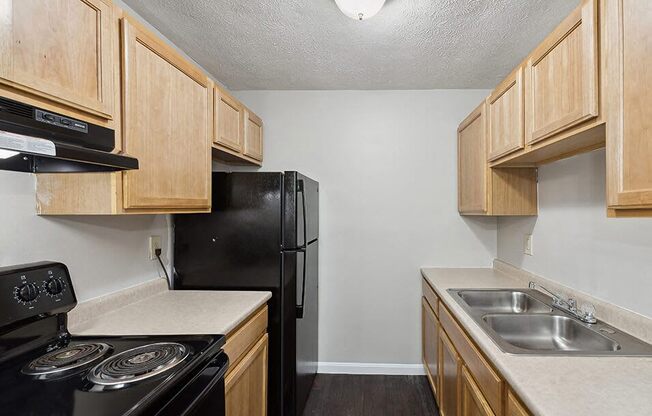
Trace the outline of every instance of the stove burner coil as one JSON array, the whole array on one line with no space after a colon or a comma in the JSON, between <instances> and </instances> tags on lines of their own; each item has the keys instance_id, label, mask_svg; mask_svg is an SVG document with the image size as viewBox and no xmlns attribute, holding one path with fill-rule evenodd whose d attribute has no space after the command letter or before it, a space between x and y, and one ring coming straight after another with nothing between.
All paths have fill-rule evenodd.
<instances>
[{"instance_id":1,"label":"stove burner coil","mask_svg":"<svg viewBox=\"0 0 652 416\"><path fill-rule=\"evenodd\" d=\"M156 343L131 349L108 358L97 365L90 371L88 377L90 381L96 384L106 386L117 386L147 379L168 371L183 361L189 354L185 346L178 343Z\"/></svg>"},{"instance_id":2,"label":"stove burner coil","mask_svg":"<svg viewBox=\"0 0 652 416\"><path fill-rule=\"evenodd\" d=\"M104 343L88 343L86 344L76 344L55 350L34 360L22 369L23 374L36 376L55 375L88 365L100 359L110 351L111 347Z\"/></svg>"}]
</instances>

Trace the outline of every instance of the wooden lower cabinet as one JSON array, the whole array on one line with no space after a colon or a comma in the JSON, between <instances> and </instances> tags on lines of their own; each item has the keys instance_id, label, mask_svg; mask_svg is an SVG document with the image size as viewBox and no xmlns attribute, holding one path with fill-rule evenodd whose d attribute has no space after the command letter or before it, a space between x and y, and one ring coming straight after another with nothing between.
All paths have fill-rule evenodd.
<instances>
[{"instance_id":1,"label":"wooden lower cabinet","mask_svg":"<svg viewBox=\"0 0 652 416\"><path fill-rule=\"evenodd\" d=\"M267 412L268 362L268 336L266 332L268 323L268 308L265 306L252 314L245 322L227 334L227 339L223 349L229 358L229 367L225 379L225 402L227 416L265 416Z\"/></svg>"},{"instance_id":2,"label":"wooden lower cabinet","mask_svg":"<svg viewBox=\"0 0 652 416\"><path fill-rule=\"evenodd\" d=\"M507 395L505 416L528 416L529 414L525 408L516 397L512 391L508 389Z\"/></svg>"},{"instance_id":3,"label":"wooden lower cabinet","mask_svg":"<svg viewBox=\"0 0 652 416\"><path fill-rule=\"evenodd\" d=\"M489 361L465 332L430 284L423 279L422 313L422 333L423 363L442 416L528 416L529 412ZM429 299L434 299L436 306L432 307ZM433 365L432 360L437 357L437 363Z\"/></svg>"},{"instance_id":4,"label":"wooden lower cabinet","mask_svg":"<svg viewBox=\"0 0 652 416\"><path fill-rule=\"evenodd\" d=\"M460 407L460 412L461 416L495 416L495 414L472 377L467 367L463 365L462 370L462 378L460 396L461 394Z\"/></svg>"},{"instance_id":5,"label":"wooden lower cabinet","mask_svg":"<svg viewBox=\"0 0 652 416\"><path fill-rule=\"evenodd\" d=\"M225 390L226 416L265 416L267 412L268 355L268 335L264 334L256 344L236 366L230 371L225 380Z\"/></svg>"},{"instance_id":6,"label":"wooden lower cabinet","mask_svg":"<svg viewBox=\"0 0 652 416\"><path fill-rule=\"evenodd\" d=\"M443 330L439 330L439 348L441 352L439 370L439 408L441 416L457 416L460 405L460 387L462 362L452 343Z\"/></svg>"},{"instance_id":7,"label":"wooden lower cabinet","mask_svg":"<svg viewBox=\"0 0 652 416\"><path fill-rule=\"evenodd\" d=\"M439 341L439 324L436 316L431 306L424 296L422 299L422 358L428 379L432 389L436 396L438 391Z\"/></svg>"}]
</instances>

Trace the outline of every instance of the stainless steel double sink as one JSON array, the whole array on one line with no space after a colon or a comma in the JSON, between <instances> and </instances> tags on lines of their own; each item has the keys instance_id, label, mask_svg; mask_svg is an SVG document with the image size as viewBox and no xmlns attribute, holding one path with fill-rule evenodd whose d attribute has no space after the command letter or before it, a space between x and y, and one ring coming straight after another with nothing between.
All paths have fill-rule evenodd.
<instances>
[{"instance_id":1,"label":"stainless steel double sink","mask_svg":"<svg viewBox=\"0 0 652 416\"><path fill-rule=\"evenodd\" d=\"M562 310L552 306L552 299L537 290L531 289L448 289L451 295L497 345L503 351L511 354L597 356L652 356L652 345L644 342L599 320L594 324L585 323Z\"/></svg>"}]
</instances>

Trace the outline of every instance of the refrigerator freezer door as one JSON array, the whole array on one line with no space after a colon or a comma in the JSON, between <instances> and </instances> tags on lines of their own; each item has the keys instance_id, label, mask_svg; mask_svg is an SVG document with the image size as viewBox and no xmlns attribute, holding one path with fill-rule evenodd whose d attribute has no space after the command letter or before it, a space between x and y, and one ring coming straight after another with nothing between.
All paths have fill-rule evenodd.
<instances>
[{"instance_id":1,"label":"refrigerator freezer door","mask_svg":"<svg viewBox=\"0 0 652 416\"><path fill-rule=\"evenodd\" d=\"M307 177L296 172L286 172L284 176L284 181L285 203L284 209L285 213L284 218L284 239L283 243L284 249L295 249L305 247L305 245L319 238L319 183Z\"/></svg>"},{"instance_id":2,"label":"refrigerator freezer door","mask_svg":"<svg viewBox=\"0 0 652 416\"><path fill-rule=\"evenodd\" d=\"M174 248L175 272L174 287L186 289L245 289L280 288L280 265L282 197L282 173L213 173L212 214L175 215L174 220L175 243Z\"/></svg>"}]
</instances>

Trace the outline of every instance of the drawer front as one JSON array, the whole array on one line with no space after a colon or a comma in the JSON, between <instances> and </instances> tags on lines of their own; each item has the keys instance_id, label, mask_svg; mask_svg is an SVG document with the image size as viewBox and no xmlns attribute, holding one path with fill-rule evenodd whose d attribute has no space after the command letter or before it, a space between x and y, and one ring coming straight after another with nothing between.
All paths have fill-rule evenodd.
<instances>
[{"instance_id":1,"label":"drawer front","mask_svg":"<svg viewBox=\"0 0 652 416\"><path fill-rule=\"evenodd\" d=\"M494 412L499 415L503 415L503 406L502 402L504 387L504 382L493 369L458 324L444 305L442 304L439 317L441 322L441 326L446 332L462 358Z\"/></svg>"},{"instance_id":2,"label":"drawer front","mask_svg":"<svg viewBox=\"0 0 652 416\"><path fill-rule=\"evenodd\" d=\"M438 297L435 292L425 279L422 279L422 288L423 296L427 301L429 305L432 309L436 316L439 316L439 306Z\"/></svg>"},{"instance_id":3,"label":"drawer front","mask_svg":"<svg viewBox=\"0 0 652 416\"><path fill-rule=\"evenodd\" d=\"M260 338L267 330L268 318L268 308L266 306L253 314L255 315L238 328L227 335L227 339L223 349L228 356L230 361L229 368L229 372L234 369L243 356Z\"/></svg>"}]
</instances>

